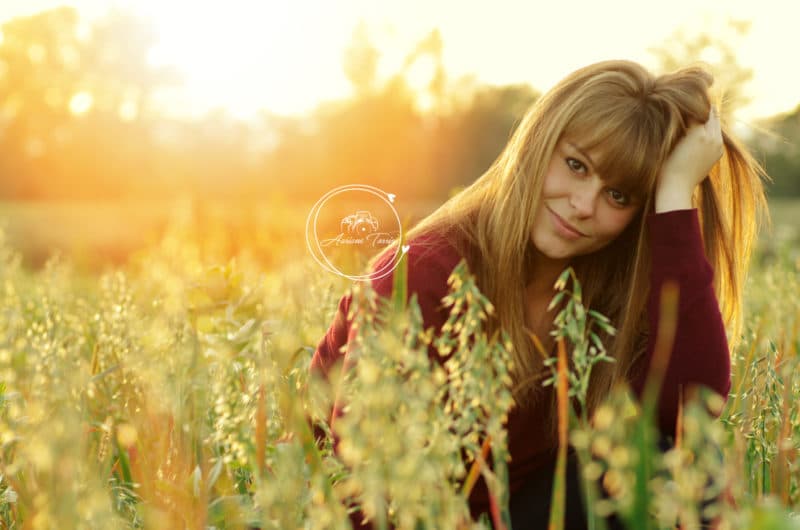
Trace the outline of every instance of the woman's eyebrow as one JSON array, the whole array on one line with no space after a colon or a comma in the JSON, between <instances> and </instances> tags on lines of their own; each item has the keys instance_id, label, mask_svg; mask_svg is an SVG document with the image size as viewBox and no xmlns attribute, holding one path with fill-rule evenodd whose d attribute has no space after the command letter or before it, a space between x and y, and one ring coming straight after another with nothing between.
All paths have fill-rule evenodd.
<instances>
[{"instance_id":1,"label":"woman's eyebrow","mask_svg":"<svg viewBox=\"0 0 800 530\"><path fill-rule=\"evenodd\" d=\"M576 145L574 143L567 141L566 143L569 145L574 149L580 154L588 160L590 164L593 171L594 171L595 167L594 161L591 159L592 158Z\"/></svg>"}]
</instances>

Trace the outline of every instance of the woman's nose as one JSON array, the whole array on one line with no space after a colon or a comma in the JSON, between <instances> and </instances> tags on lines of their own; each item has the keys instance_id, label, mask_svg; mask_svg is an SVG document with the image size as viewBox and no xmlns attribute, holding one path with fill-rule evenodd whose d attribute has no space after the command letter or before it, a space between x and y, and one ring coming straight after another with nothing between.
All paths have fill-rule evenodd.
<instances>
[{"instance_id":1,"label":"woman's nose","mask_svg":"<svg viewBox=\"0 0 800 530\"><path fill-rule=\"evenodd\" d=\"M570 206L574 209L577 216L583 218L592 216L594 212L597 195L597 190L593 189L596 188L587 183L575 187L570 195L569 202Z\"/></svg>"}]
</instances>

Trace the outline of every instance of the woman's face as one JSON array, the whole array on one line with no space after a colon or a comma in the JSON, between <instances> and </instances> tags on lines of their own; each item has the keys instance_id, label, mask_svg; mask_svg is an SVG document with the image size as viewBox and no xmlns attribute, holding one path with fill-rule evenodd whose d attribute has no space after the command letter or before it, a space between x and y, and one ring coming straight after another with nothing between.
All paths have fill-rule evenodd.
<instances>
[{"instance_id":1,"label":"woman's face","mask_svg":"<svg viewBox=\"0 0 800 530\"><path fill-rule=\"evenodd\" d=\"M594 161L598 161L598 153L582 151L577 142L562 138L557 145L546 173L532 234L533 244L543 255L551 259L564 260L594 252L606 246L622 233L639 210L640 205L625 193L611 186L596 173Z\"/></svg>"}]
</instances>

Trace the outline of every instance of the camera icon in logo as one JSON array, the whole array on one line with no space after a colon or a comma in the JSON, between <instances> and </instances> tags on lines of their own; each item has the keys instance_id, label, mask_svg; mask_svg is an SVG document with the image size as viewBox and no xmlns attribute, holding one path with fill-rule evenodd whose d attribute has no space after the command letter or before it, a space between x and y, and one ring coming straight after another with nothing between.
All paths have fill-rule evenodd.
<instances>
[{"instance_id":1,"label":"camera icon in logo","mask_svg":"<svg viewBox=\"0 0 800 530\"><path fill-rule=\"evenodd\" d=\"M369 234L378 230L379 222L369 211L358 211L354 214L349 215L342 219L340 226L341 230L346 233L361 236Z\"/></svg>"}]
</instances>

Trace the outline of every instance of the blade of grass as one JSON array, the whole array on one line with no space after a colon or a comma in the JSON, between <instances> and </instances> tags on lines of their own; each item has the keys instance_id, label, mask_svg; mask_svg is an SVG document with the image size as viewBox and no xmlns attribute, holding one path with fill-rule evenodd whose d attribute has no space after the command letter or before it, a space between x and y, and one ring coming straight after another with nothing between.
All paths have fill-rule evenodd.
<instances>
[{"instance_id":1,"label":"blade of grass","mask_svg":"<svg viewBox=\"0 0 800 530\"><path fill-rule=\"evenodd\" d=\"M392 305L396 312L402 313L405 312L407 305L407 296L408 292L407 285L407 279L408 259L402 251L402 247L406 244L405 233L405 222L398 241L399 261L393 272Z\"/></svg>"},{"instance_id":2,"label":"blade of grass","mask_svg":"<svg viewBox=\"0 0 800 530\"><path fill-rule=\"evenodd\" d=\"M790 454L792 450L787 444L791 445L791 408L790 404L792 401L791 390L792 384L788 380L784 387L783 406L781 422L781 429L777 444L778 453L775 462L775 482L778 490L777 492L783 506L790 508L791 467Z\"/></svg>"},{"instance_id":3,"label":"blade of grass","mask_svg":"<svg viewBox=\"0 0 800 530\"><path fill-rule=\"evenodd\" d=\"M265 455L267 431L266 404L266 398L263 382L259 387L258 394L258 398L256 414L255 439L256 447L256 458L259 475L263 478L266 470L266 464Z\"/></svg>"},{"instance_id":4,"label":"blade of grass","mask_svg":"<svg viewBox=\"0 0 800 530\"><path fill-rule=\"evenodd\" d=\"M493 525L496 530L506 530L506 527L502 519L496 498L490 491L489 494L490 509L492 517Z\"/></svg>"},{"instance_id":5,"label":"blade of grass","mask_svg":"<svg viewBox=\"0 0 800 530\"><path fill-rule=\"evenodd\" d=\"M738 382L732 405L727 409L730 411L729 416L737 413L741 397L744 382L747 381L753 358L755 351L760 340L761 334L763 327L763 319L760 319L756 331L755 336L750 345L744 364L744 372Z\"/></svg>"},{"instance_id":6,"label":"blade of grass","mask_svg":"<svg viewBox=\"0 0 800 530\"><path fill-rule=\"evenodd\" d=\"M496 530L508 530L503 518L503 513L501 513L497 496L495 493L497 486L497 477L490 472L482 455L477 455L476 459L479 468L487 484L488 497L493 528Z\"/></svg>"},{"instance_id":7,"label":"blade of grass","mask_svg":"<svg viewBox=\"0 0 800 530\"><path fill-rule=\"evenodd\" d=\"M649 492L649 484L653 474L653 461L656 454L656 417L659 392L671 355L677 324L679 290L675 282L665 282L661 291L659 321L653 355L645 382L642 403L642 415L635 424L633 437L634 445L638 447L639 456L635 471L634 501L629 517L628 526L648 530L653 528L653 522L649 514L650 497Z\"/></svg>"},{"instance_id":8,"label":"blade of grass","mask_svg":"<svg viewBox=\"0 0 800 530\"><path fill-rule=\"evenodd\" d=\"M466 480L462 488L462 494L468 498L481 472L481 463L487 459L491 444L491 436L488 434L482 445L481 449L480 458L475 459L471 467Z\"/></svg>"},{"instance_id":9,"label":"blade of grass","mask_svg":"<svg viewBox=\"0 0 800 530\"><path fill-rule=\"evenodd\" d=\"M552 498L548 530L562 530L564 526L565 504L567 444L568 440L568 382L566 350L563 337L558 338L557 387L558 433L559 445L551 500Z\"/></svg>"}]
</instances>

